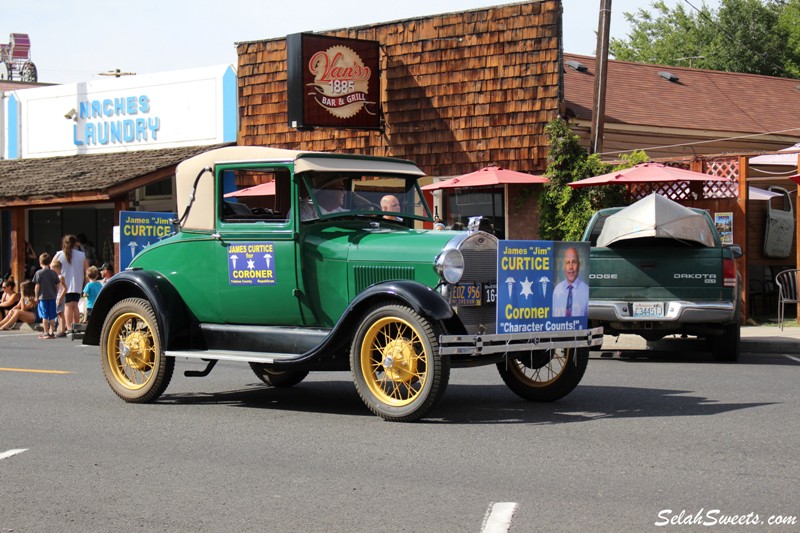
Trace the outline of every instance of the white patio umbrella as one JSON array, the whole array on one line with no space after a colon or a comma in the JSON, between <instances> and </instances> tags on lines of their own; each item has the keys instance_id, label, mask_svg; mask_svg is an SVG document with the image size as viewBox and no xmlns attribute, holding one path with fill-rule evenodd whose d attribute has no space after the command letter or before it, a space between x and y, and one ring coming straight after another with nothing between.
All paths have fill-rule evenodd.
<instances>
[{"instance_id":1,"label":"white patio umbrella","mask_svg":"<svg viewBox=\"0 0 800 533\"><path fill-rule=\"evenodd\" d=\"M654 193L608 217L598 238L597 246L604 247L621 240L648 237L669 238L697 242L709 247L714 247L715 241L704 216L661 195Z\"/></svg>"}]
</instances>

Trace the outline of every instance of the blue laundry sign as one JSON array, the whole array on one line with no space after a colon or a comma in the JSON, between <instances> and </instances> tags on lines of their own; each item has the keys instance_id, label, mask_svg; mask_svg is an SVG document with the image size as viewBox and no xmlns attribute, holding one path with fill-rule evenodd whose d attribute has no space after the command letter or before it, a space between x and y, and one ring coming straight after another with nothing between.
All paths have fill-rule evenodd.
<instances>
[{"instance_id":1,"label":"blue laundry sign","mask_svg":"<svg viewBox=\"0 0 800 533\"><path fill-rule=\"evenodd\" d=\"M506 240L498 242L497 333L550 332L586 329L588 324L588 310L589 288L585 281L588 277L589 255L589 243L575 242Z\"/></svg>"},{"instance_id":2,"label":"blue laundry sign","mask_svg":"<svg viewBox=\"0 0 800 533\"><path fill-rule=\"evenodd\" d=\"M120 270L126 269L136 255L149 246L158 242L174 234L176 229L172 221L176 218L174 213L160 212L120 211Z\"/></svg>"}]
</instances>

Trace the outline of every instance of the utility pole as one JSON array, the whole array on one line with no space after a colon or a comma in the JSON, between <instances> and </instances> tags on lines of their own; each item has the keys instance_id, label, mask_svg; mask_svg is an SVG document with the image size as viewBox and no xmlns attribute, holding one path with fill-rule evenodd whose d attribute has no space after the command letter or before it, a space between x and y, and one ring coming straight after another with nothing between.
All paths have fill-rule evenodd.
<instances>
[{"instance_id":1,"label":"utility pole","mask_svg":"<svg viewBox=\"0 0 800 533\"><path fill-rule=\"evenodd\" d=\"M593 99L591 134L591 153L602 153L603 145L604 123L607 77L608 52L609 42L611 10L612 0L600 0L600 6L598 27L595 69L595 81Z\"/></svg>"}]
</instances>

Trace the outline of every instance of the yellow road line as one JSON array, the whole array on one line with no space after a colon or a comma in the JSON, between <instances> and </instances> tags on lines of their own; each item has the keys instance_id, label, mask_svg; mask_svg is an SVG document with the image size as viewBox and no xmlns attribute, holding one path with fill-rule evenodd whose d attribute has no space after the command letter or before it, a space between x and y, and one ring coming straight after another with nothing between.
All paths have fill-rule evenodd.
<instances>
[{"instance_id":1,"label":"yellow road line","mask_svg":"<svg viewBox=\"0 0 800 533\"><path fill-rule=\"evenodd\" d=\"M69 374L74 373L70 371L50 370L30 369L18 368L0 368L0 371L17 372L39 373L58 374Z\"/></svg>"}]
</instances>

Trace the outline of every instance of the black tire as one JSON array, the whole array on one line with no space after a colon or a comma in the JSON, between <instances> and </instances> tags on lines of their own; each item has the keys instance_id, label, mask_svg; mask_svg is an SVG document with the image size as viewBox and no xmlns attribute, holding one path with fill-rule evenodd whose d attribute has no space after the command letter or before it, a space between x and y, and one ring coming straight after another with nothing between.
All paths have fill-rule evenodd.
<instances>
[{"instance_id":1,"label":"black tire","mask_svg":"<svg viewBox=\"0 0 800 533\"><path fill-rule=\"evenodd\" d=\"M373 307L364 316L356 332L351 349L351 369L358 394L373 413L388 421L409 422L422 418L442 397L449 381L450 357L439 354L438 331L431 323L407 306L387 303Z\"/></svg>"},{"instance_id":2,"label":"black tire","mask_svg":"<svg viewBox=\"0 0 800 533\"><path fill-rule=\"evenodd\" d=\"M721 334L710 338L711 348L712 354L715 360L722 362L737 362L740 356L740 346L741 330L740 325L738 323L725 326Z\"/></svg>"},{"instance_id":3,"label":"black tire","mask_svg":"<svg viewBox=\"0 0 800 533\"><path fill-rule=\"evenodd\" d=\"M145 403L154 401L165 391L171 379L174 369L174 358L165 356L161 335L153 308L146 300L139 298L129 298L119 302L112 307L103 324L100 343L102 368L106 379L114 392L123 400L130 403Z\"/></svg>"},{"instance_id":4,"label":"black tire","mask_svg":"<svg viewBox=\"0 0 800 533\"><path fill-rule=\"evenodd\" d=\"M589 348L564 348L562 349L533 351L528 354L497 363L497 367L501 377L506 384L515 394L528 401L549 402L557 400L565 396L575 389L581 380L588 365L589 353Z\"/></svg>"},{"instance_id":5,"label":"black tire","mask_svg":"<svg viewBox=\"0 0 800 533\"><path fill-rule=\"evenodd\" d=\"M308 375L309 371L287 371L275 370L268 364L250 362L250 367L258 378L267 385L278 388L288 388L298 384Z\"/></svg>"}]
</instances>

